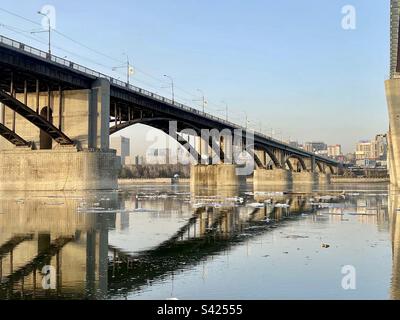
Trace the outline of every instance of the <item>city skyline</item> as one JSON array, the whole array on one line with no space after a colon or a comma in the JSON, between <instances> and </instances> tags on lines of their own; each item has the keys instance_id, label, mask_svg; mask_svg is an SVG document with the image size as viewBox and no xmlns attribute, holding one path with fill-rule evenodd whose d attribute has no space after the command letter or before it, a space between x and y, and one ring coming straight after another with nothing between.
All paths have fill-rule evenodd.
<instances>
[{"instance_id":1,"label":"city skyline","mask_svg":"<svg viewBox=\"0 0 400 320\"><path fill-rule=\"evenodd\" d=\"M199 108L200 87L208 102L206 111L224 118L225 108L222 99L228 104L231 120L240 124L246 116L241 110L246 109L250 125L258 131L261 123L261 129L267 133L273 129L278 137L303 141L322 140L330 144L341 143L345 152L351 151L356 143L377 133L387 131L386 101L384 96L383 81L389 74L388 54L389 40L381 34L389 34L388 5L357 1L353 2L357 15L356 30L344 30L341 26L343 2L339 1L322 4L316 1L298 4L286 0L278 4L256 1L251 4L229 2L230 11L225 13L225 4L184 2L179 1L166 3L154 1L138 6L131 2L123 6L100 3L95 17L90 14L85 3L71 8L60 1L53 1L57 19L56 29L87 46L114 58L114 60L95 54L60 36L54 35L54 53L82 63L109 74L116 75L112 68L127 58L121 54L126 51L136 70L131 83L170 96L170 84L162 75L167 74L174 78L176 85L176 99ZM31 23L0 10L2 23L11 28L1 27L1 33L46 48L46 35L32 35L28 31L38 27ZM42 20L36 13L44 4L39 1L33 1L23 6L4 0L2 7L38 23ZM87 25L87 33L83 34L67 16L73 14L90 22L101 16L107 16L109 12L120 17L129 15L130 19L110 19L107 25ZM121 133L127 136L142 136L146 134L143 125ZM290 10L297 13L283 24L278 18L288 14ZM170 24L170 20L178 17L174 9L179 6L180 24ZM79 57L73 55L78 47L80 53ZM118 75L124 81L123 69ZM206 11L200 10L206 6L213 9ZM69 54L57 48L67 48ZM276 65L275 60L283 62ZM208 36L214 30L213 37Z\"/></svg>"}]
</instances>

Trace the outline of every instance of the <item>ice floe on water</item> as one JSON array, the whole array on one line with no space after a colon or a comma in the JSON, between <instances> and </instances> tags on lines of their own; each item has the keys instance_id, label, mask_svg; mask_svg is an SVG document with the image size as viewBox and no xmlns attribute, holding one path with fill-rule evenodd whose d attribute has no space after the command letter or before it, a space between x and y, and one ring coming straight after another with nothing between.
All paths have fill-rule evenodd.
<instances>
[{"instance_id":1,"label":"ice floe on water","mask_svg":"<svg viewBox=\"0 0 400 320\"><path fill-rule=\"evenodd\" d=\"M225 201L238 203L241 204L244 202L244 201L243 197L234 197L230 198L226 198Z\"/></svg>"},{"instance_id":2,"label":"ice floe on water","mask_svg":"<svg viewBox=\"0 0 400 320\"><path fill-rule=\"evenodd\" d=\"M268 192L256 191L255 193L254 191L254 196L282 196L286 193L282 192Z\"/></svg>"},{"instance_id":3,"label":"ice floe on water","mask_svg":"<svg viewBox=\"0 0 400 320\"><path fill-rule=\"evenodd\" d=\"M158 211L150 209L142 208L137 208L130 211L127 211L127 213L132 213L130 212L137 213L153 213Z\"/></svg>"},{"instance_id":4,"label":"ice floe on water","mask_svg":"<svg viewBox=\"0 0 400 320\"><path fill-rule=\"evenodd\" d=\"M98 207L78 207L77 210L77 212L82 213L116 213L121 212L121 210L109 209Z\"/></svg>"},{"instance_id":5,"label":"ice floe on water","mask_svg":"<svg viewBox=\"0 0 400 320\"><path fill-rule=\"evenodd\" d=\"M250 203L246 205L247 207L256 208L264 208L265 206L265 204L263 203Z\"/></svg>"},{"instance_id":6,"label":"ice floe on water","mask_svg":"<svg viewBox=\"0 0 400 320\"><path fill-rule=\"evenodd\" d=\"M279 203L275 204L275 208L290 208L290 205L286 204Z\"/></svg>"}]
</instances>

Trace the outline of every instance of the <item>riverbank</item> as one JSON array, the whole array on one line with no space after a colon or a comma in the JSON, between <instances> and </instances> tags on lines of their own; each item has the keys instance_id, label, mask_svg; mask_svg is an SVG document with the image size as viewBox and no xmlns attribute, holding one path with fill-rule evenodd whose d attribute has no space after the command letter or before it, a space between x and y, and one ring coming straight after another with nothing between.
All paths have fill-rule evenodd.
<instances>
[{"instance_id":1,"label":"riverbank","mask_svg":"<svg viewBox=\"0 0 400 320\"><path fill-rule=\"evenodd\" d=\"M356 178L334 177L334 175L331 179L332 184L350 184L379 183L390 183L389 178ZM137 178L132 179L118 179L119 185L150 184L171 184L171 178L142 178L144 179ZM190 178L180 178L178 184L186 184L190 183ZM252 183L254 179L248 178L246 183Z\"/></svg>"},{"instance_id":2,"label":"riverbank","mask_svg":"<svg viewBox=\"0 0 400 320\"><path fill-rule=\"evenodd\" d=\"M151 178L147 179L118 179L118 181L119 185L123 185L150 184L171 184L171 178ZM190 182L190 179L186 178L181 178L178 183L181 184L186 184Z\"/></svg>"},{"instance_id":3,"label":"riverbank","mask_svg":"<svg viewBox=\"0 0 400 320\"><path fill-rule=\"evenodd\" d=\"M361 184L366 183L388 183L390 182L389 178L354 178L338 177L332 176L331 178L331 182L335 184L342 183L356 184L361 183Z\"/></svg>"}]
</instances>

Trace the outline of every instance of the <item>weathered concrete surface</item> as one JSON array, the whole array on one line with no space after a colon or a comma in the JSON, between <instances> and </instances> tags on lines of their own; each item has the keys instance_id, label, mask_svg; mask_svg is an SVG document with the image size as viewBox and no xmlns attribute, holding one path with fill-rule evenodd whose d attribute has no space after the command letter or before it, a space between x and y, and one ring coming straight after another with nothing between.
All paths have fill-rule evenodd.
<instances>
[{"instance_id":1,"label":"weathered concrete surface","mask_svg":"<svg viewBox=\"0 0 400 320\"><path fill-rule=\"evenodd\" d=\"M216 165L195 165L191 166L191 175L190 182L191 186L235 186L240 184L241 182L240 176L237 175L236 169L236 165L230 164L220 164Z\"/></svg>"},{"instance_id":2,"label":"weathered concrete surface","mask_svg":"<svg viewBox=\"0 0 400 320\"><path fill-rule=\"evenodd\" d=\"M263 186L279 185L282 186L290 186L292 183L292 176L290 170L278 169L271 170L261 169L256 169L254 172L253 183L255 188L257 189Z\"/></svg>"},{"instance_id":3,"label":"weathered concrete surface","mask_svg":"<svg viewBox=\"0 0 400 320\"><path fill-rule=\"evenodd\" d=\"M385 86L388 109L389 119L389 128L390 126L389 135L389 160L390 166L389 170L390 174L390 181L393 186L397 188L399 187L400 179L400 114L400 79L391 79L386 81L385 82Z\"/></svg>"},{"instance_id":4,"label":"weathered concrete surface","mask_svg":"<svg viewBox=\"0 0 400 320\"><path fill-rule=\"evenodd\" d=\"M53 150L40 150L18 149L0 151L0 190L20 190L51 191L80 190L109 190L118 188L117 176L118 168L115 151L78 151L73 147L59 147Z\"/></svg>"},{"instance_id":5,"label":"weathered concrete surface","mask_svg":"<svg viewBox=\"0 0 400 320\"><path fill-rule=\"evenodd\" d=\"M331 175L329 174L318 173L318 181L319 185L326 185L331 184Z\"/></svg>"},{"instance_id":6,"label":"weathered concrete surface","mask_svg":"<svg viewBox=\"0 0 400 320\"><path fill-rule=\"evenodd\" d=\"M317 185L319 182L319 178L318 173L313 172L309 172L303 171L305 172L292 172L292 178L293 184L313 184Z\"/></svg>"}]
</instances>

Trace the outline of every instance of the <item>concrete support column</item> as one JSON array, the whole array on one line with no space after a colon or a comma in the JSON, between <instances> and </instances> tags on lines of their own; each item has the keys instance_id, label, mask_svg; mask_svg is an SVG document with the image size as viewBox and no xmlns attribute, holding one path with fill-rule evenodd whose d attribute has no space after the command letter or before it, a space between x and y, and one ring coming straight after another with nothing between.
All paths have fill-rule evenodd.
<instances>
[{"instance_id":1,"label":"concrete support column","mask_svg":"<svg viewBox=\"0 0 400 320\"><path fill-rule=\"evenodd\" d=\"M331 175L326 173L318 173L318 181L319 185L329 185L331 182Z\"/></svg>"},{"instance_id":2,"label":"concrete support column","mask_svg":"<svg viewBox=\"0 0 400 320\"><path fill-rule=\"evenodd\" d=\"M315 172L316 170L315 171L316 167L316 161L315 156L312 156L310 160L310 170L311 172Z\"/></svg>"},{"instance_id":3,"label":"concrete support column","mask_svg":"<svg viewBox=\"0 0 400 320\"><path fill-rule=\"evenodd\" d=\"M393 145L391 141L391 130L389 130L388 139L388 168L390 177L396 177L396 173L394 164ZM394 179L390 179L390 183L393 185L395 184L395 180Z\"/></svg>"},{"instance_id":4,"label":"concrete support column","mask_svg":"<svg viewBox=\"0 0 400 320\"><path fill-rule=\"evenodd\" d=\"M203 186L213 186L217 187L222 186L236 186L240 184L240 178L237 174L236 169L236 165L230 164L218 164L214 165L196 165L191 167L190 183L192 187Z\"/></svg>"},{"instance_id":5,"label":"concrete support column","mask_svg":"<svg viewBox=\"0 0 400 320\"><path fill-rule=\"evenodd\" d=\"M388 108L390 130L389 134L390 138L389 139L390 143L389 147L391 155L391 159L390 170L391 172L390 181L393 186L398 187L400 180L400 157L399 159L400 151L400 79L390 79L385 82L386 95Z\"/></svg>"},{"instance_id":6,"label":"concrete support column","mask_svg":"<svg viewBox=\"0 0 400 320\"><path fill-rule=\"evenodd\" d=\"M314 172L308 172L302 171L304 172L293 172L292 175L293 180L293 184L317 184L319 180L318 174Z\"/></svg>"},{"instance_id":7,"label":"concrete support column","mask_svg":"<svg viewBox=\"0 0 400 320\"><path fill-rule=\"evenodd\" d=\"M290 186L292 182L292 174L289 170L281 169L268 170L264 169L255 169L254 174L253 181L255 189L259 189L265 186L271 186L275 185L282 186Z\"/></svg>"},{"instance_id":8,"label":"concrete support column","mask_svg":"<svg viewBox=\"0 0 400 320\"><path fill-rule=\"evenodd\" d=\"M89 105L89 135L88 139L89 143L89 148L105 150L109 150L109 128L110 106L110 82L106 79L99 79L94 81L92 85L91 94Z\"/></svg>"}]
</instances>

